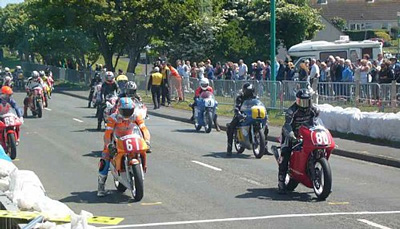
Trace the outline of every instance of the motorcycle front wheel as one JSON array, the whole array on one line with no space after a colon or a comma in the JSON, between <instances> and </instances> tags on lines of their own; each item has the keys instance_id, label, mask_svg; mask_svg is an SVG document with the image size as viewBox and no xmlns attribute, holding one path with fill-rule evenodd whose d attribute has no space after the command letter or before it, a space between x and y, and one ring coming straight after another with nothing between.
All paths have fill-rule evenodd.
<instances>
[{"instance_id":1,"label":"motorcycle front wheel","mask_svg":"<svg viewBox=\"0 0 400 229\"><path fill-rule=\"evenodd\" d=\"M42 107L42 103L43 102L39 101L37 103L37 112L38 118L42 118L42 109L43 105Z\"/></svg>"},{"instance_id":2,"label":"motorcycle front wheel","mask_svg":"<svg viewBox=\"0 0 400 229\"><path fill-rule=\"evenodd\" d=\"M143 198L144 194L144 188L143 171L141 166L143 166L140 164L136 164L132 166L132 170L133 174L131 174L133 179L134 184L134 188L131 190L132 196L133 197L135 201L139 201Z\"/></svg>"},{"instance_id":3,"label":"motorcycle front wheel","mask_svg":"<svg viewBox=\"0 0 400 229\"><path fill-rule=\"evenodd\" d=\"M16 157L17 153L16 144L15 135L11 133L7 135L8 143L8 150L9 148L8 152L11 159L14 160Z\"/></svg>"},{"instance_id":4,"label":"motorcycle front wheel","mask_svg":"<svg viewBox=\"0 0 400 229\"><path fill-rule=\"evenodd\" d=\"M324 200L328 197L331 192L332 180L332 175L330 166L326 158L319 158L314 164L313 168L310 168L315 170L315 176L313 180L313 186L314 192L319 200Z\"/></svg>"},{"instance_id":5,"label":"motorcycle front wheel","mask_svg":"<svg viewBox=\"0 0 400 229\"><path fill-rule=\"evenodd\" d=\"M205 115L205 119L206 127L205 131L206 133L210 133L212 129L213 119L212 111L207 111Z\"/></svg>"},{"instance_id":6,"label":"motorcycle front wheel","mask_svg":"<svg viewBox=\"0 0 400 229\"><path fill-rule=\"evenodd\" d=\"M253 152L254 156L258 159L262 158L265 152L265 138L264 133L262 129L260 129L255 131L254 130L255 137L254 135L255 142L251 143L253 144Z\"/></svg>"}]
</instances>

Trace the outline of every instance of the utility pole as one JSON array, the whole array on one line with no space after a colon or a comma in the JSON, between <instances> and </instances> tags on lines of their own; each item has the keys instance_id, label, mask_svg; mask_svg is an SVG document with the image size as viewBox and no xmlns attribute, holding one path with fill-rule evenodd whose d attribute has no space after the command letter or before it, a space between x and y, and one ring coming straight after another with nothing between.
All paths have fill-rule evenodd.
<instances>
[{"instance_id":1,"label":"utility pole","mask_svg":"<svg viewBox=\"0 0 400 229\"><path fill-rule=\"evenodd\" d=\"M271 78L273 82L276 82L276 70L277 72L276 65L276 4L275 0L271 0L270 3L270 11L271 16L270 25L270 48L271 68ZM276 91L276 83L273 83L272 91L271 96L271 107L275 107L276 103L277 92Z\"/></svg>"}]
</instances>

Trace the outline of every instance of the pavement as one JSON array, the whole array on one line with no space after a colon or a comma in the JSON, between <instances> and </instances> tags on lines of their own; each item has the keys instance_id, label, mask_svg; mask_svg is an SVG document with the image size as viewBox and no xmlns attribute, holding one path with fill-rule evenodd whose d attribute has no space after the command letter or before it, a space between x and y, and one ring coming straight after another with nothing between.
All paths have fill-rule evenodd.
<instances>
[{"instance_id":1,"label":"pavement","mask_svg":"<svg viewBox=\"0 0 400 229\"><path fill-rule=\"evenodd\" d=\"M41 119L28 117L21 129L21 138L17 158L14 162L19 169L33 170L41 180L49 197L61 201L78 213L83 209L100 216L125 217L124 221L115 227L100 226L104 228L208 228L300 228L357 228L375 228L370 225L379 225L383 228L398 228L400 224L400 178L400 170L396 168L334 155L329 159L333 177L332 192L326 201L317 201L312 190L300 185L294 192L284 195L277 195L277 164L273 156L265 156L261 159L255 159L251 151L246 151L240 155L234 154L230 157L226 157L226 133L213 131L209 134L195 131L192 124L150 115L146 123L151 133L153 153L148 155L148 170L145 176L145 193L142 202L133 202L129 193L117 193L110 175L106 187L111 194L103 198L96 197L98 164L103 146L103 132L96 130L95 109L88 109L86 100L55 93ZM15 92L14 97L20 105L25 94ZM159 113L166 113L168 109L160 109Z\"/></svg>"},{"instance_id":2,"label":"pavement","mask_svg":"<svg viewBox=\"0 0 400 229\"><path fill-rule=\"evenodd\" d=\"M333 152L333 154L375 163L395 167L400 168L400 152L398 147L387 146L379 145L340 138L333 136L337 147ZM188 123L192 123L189 119L192 115L190 111L186 110L176 109L168 107L162 107L162 109L156 110L152 109L153 105L148 103L148 111L149 115L165 118ZM268 141L277 142L281 132L281 127L269 126L269 132ZM60 91L60 93L87 100L88 92L86 91ZM231 121L231 117L218 116L218 120L222 130L226 132L226 124Z\"/></svg>"}]
</instances>

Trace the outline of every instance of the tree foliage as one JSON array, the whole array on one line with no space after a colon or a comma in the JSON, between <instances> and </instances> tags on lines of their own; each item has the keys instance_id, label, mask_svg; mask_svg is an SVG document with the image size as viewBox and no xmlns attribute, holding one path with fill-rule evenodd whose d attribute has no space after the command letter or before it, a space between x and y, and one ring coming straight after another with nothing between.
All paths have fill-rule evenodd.
<instances>
[{"instance_id":1,"label":"tree foliage","mask_svg":"<svg viewBox=\"0 0 400 229\"><path fill-rule=\"evenodd\" d=\"M331 23L335 26L342 31L344 31L346 28L347 23L346 20L340 17L335 17L331 19Z\"/></svg>"},{"instance_id":2,"label":"tree foliage","mask_svg":"<svg viewBox=\"0 0 400 229\"><path fill-rule=\"evenodd\" d=\"M72 61L82 67L86 65L85 61L88 57L91 62L96 61L99 55L103 56L108 69L114 70L121 54L129 54L130 62L127 70L133 72L138 62L140 54L150 45L152 52L166 53L169 57L190 59L195 61L207 58L213 58L221 60L236 60L243 57L247 62L259 59L268 59L269 52L270 0L205 0L201 1L191 0L107 0L28 0L23 3L10 5L0 10L0 44L19 51L27 56L34 53L39 54L45 63L52 64L57 64L64 61ZM308 6L307 0L283 0L277 2L277 45L289 47L306 39L311 39L322 26L319 20L318 12Z\"/></svg>"}]
</instances>

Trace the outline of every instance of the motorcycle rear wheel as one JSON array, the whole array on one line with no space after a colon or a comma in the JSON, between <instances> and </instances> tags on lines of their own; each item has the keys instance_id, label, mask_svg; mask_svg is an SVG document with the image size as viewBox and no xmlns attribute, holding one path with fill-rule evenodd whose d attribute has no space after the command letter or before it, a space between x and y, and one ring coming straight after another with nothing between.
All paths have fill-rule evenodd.
<instances>
[{"instance_id":1,"label":"motorcycle rear wheel","mask_svg":"<svg viewBox=\"0 0 400 229\"><path fill-rule=\"evenodd\" d=\"M237 138L236 131L235 129L234 138L234 142L235 148L237 152L237 154L242 154L244 152L245 148L245 147L241 145Z\"/></svg>"},{"instance_id":2,"label":"motorcycle rear wheel","mask_svg":"<svg viewBox=\"0 0 400 229\"><path fill-rule=\"evenodd\" d=\"M132 192L132 195L135 201L139 201L143 198L144 194L144 190L143 171L141 167L143 165L139 164L136 164L132 166L133 175L134 185L134 190L130 191Z\"/></svg>"},{"instance_id":3,"label":"motorcycle rear wheel","mask_svg":"<svg viewBox=\"0 0 400 229\"><path fill-rule=\"evenodd\" d=\"M315 172L316 176L313 180L313 186L314 192L319 200L324 200L329 196L331 192L332 180L332 175L330 166L326 158L319 158L314 164L313 168L310 169L315 169Z\"/></svg>"},{"instance_id":4,"label":"motorcycle rear wheel","mask_svg":"<svg viewBox=\"0 0 400 229\"><path fill-rule=\"evenodd\" d=\"M8 134L7 139L8 137L8 150L9 148L8 152L11 159L14 160L16 158L17 154L16 144L15 135L11 133L12 134Z\"/></svg>"}]
</instances>

